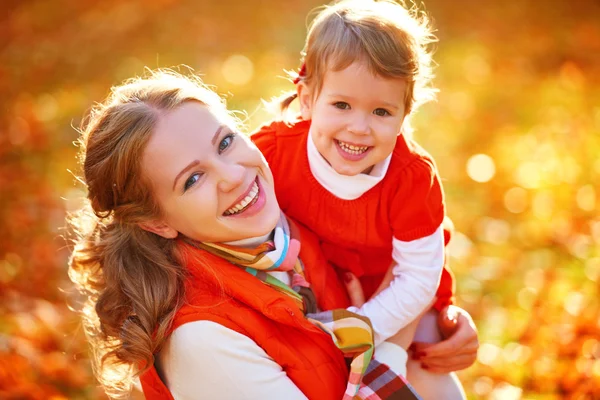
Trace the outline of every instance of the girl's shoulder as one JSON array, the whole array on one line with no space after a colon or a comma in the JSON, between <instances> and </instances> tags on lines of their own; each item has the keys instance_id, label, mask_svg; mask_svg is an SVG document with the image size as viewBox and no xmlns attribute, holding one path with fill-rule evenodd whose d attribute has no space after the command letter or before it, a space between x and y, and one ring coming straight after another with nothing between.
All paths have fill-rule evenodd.
<instances>
[{"instance_id":1,"label":"girl's shoulder","mask_svg":"<svg viewBox=\"0 0 600 400\"><path fill-rule=\"evenodd\" d=\"M250 135L251 139L265 157L273 169L277 161L279 159L278 154L285 149L286 154L296 153L300 153L303 146L304 140L307 136L310 125L310 121L298 120L289 122L281 120L276 120L264 125L255 132Z\"/></svg>"},{"instance_id":2,"label":"girl's shoulder","mask_svg":"<svg viewBox=\"0 0 600 400\"><path fill-rule=\"evenodd\" d=\"M266 136L286 137L300 136L307 133L310 127L310 121L306 121L299 118L291 121L282 120L280 119L272 121L263 125L251 134L251 138L255 141Z\"/></svg>"},{"instance_id":3,"label":"girl's shoulder","mask_svg":"<svg viewBox=\"0 0 600 400\"><path fill-rule=\"evenodd\" d=\"M398 139L392 155L390 166L388 171L394 173L394 172L399 173L407 170L414 170L418 171L422 174L429 175L437 175L437 168L433 157L422 147L415 141L411 139L407 139L404 135L400 135Z\"/></svg>"}]
</instances>

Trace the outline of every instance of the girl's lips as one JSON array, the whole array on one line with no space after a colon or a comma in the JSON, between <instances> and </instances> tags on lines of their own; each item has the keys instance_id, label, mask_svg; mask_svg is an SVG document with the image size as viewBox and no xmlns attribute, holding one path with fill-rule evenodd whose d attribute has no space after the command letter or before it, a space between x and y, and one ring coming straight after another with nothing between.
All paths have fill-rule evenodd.
<instances>
[{"instance_id":1,"label":"girl's lips","mask_svg":"<svg viewBox=\"0 0 600 400\"><path fill-rule=\"evenodd\" d=\"M255 215L259 213L264 207L266 203L266 195L263 189L260 178L257 175L256 181L258 188L258 193L255 200L249 204L246 208L236 214L230 215L225 216L231 218L247 218ZM245 197L241 197L238 203L244 198ZM251 184L250 188L253 186Z\"/></svg>"},{"instance_id":2,"label":"girl's lips","mask_svg":"<svg viewBox=\"0 0 600 400\"><path fill-rule=\"evenodd\" d=\"M363 153L357 154L351 154L342 149L338 141L339 140L334 140L335 147L342 158L348 161L359 161L365 158L372 148L371 146L365 151Z\"/></svg>"}]
</instances>

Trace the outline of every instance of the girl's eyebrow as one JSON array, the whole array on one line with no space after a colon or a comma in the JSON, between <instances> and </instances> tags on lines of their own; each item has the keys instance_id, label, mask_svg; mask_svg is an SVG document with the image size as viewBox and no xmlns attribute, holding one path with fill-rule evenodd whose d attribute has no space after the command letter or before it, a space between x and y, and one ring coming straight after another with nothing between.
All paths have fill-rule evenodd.
<instances>
[{"instance_id":1,"label":"girl's eyebrow","mask_svg":"<svg viewBox=\"0 0 600 400\"><path fill-rule=\"evenodd\" d=\"M346 100L353 100L353 97L352 97L337 93L328 93L327 96L330 97L340 98ZM398 105L386 101L382 101L381 104L389 108L394 108L392 109L398 110L399 109Z\"/></svg>"}]
</instances>

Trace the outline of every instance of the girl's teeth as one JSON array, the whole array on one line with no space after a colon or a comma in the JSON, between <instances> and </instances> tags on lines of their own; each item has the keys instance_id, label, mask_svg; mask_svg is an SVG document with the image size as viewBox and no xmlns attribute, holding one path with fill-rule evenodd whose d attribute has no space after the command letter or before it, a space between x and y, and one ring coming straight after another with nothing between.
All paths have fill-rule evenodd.
<instances>
[{"instance_id":1,"label":"girl's teeth","mask_svg":"<svg viewBox=\"0 0 600 400\"><path fill-rule=\"evenodd\" d=\"M356 155L361 154L368 150L368 146L356 146L352 145L339 141L338 142L338 143L343 150L351 154L352 154Z\"/></svg>"}]
</instances>

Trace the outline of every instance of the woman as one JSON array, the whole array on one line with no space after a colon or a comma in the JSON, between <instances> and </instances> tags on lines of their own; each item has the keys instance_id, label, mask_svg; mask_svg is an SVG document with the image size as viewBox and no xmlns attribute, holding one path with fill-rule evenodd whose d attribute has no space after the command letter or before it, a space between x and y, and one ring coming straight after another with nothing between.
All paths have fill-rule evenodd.
<instances>
[{"instance_id":1,"label":"woman","mask_svg":"<svg viewBox=\"0 0 600 400\"><path fill-rule=\"evenodd\" d=\"M197 82L171 74L157 73L147 79L139 79L114 90L110 98L94 110L82 136L82 163L91 207L71 219L80 236L70 261L70 276L89 297L83 313L86 331L93 350L96 374L109 394L117 395L129 389L133 377L140 372L143 389L148 399L171 398L300 398L338 399L359 389L354 377L362 374L369 363L368 324L357 317L337 312L326 314L352 324L363 336L336 331L335 321L316 314L317 321L304 318L304 312L338 308L348 304L345 291L319 252L318 242L310 233L288 222L280 212L273 188L273 178L262 155L248 139L235 133L235 123L218 96ZM343 352L346 347L363 351L353 360L350 381ZM398 387L409 398L414 398L405 382L396 377L385 382Z\"/></svg>"}]
</instances>

